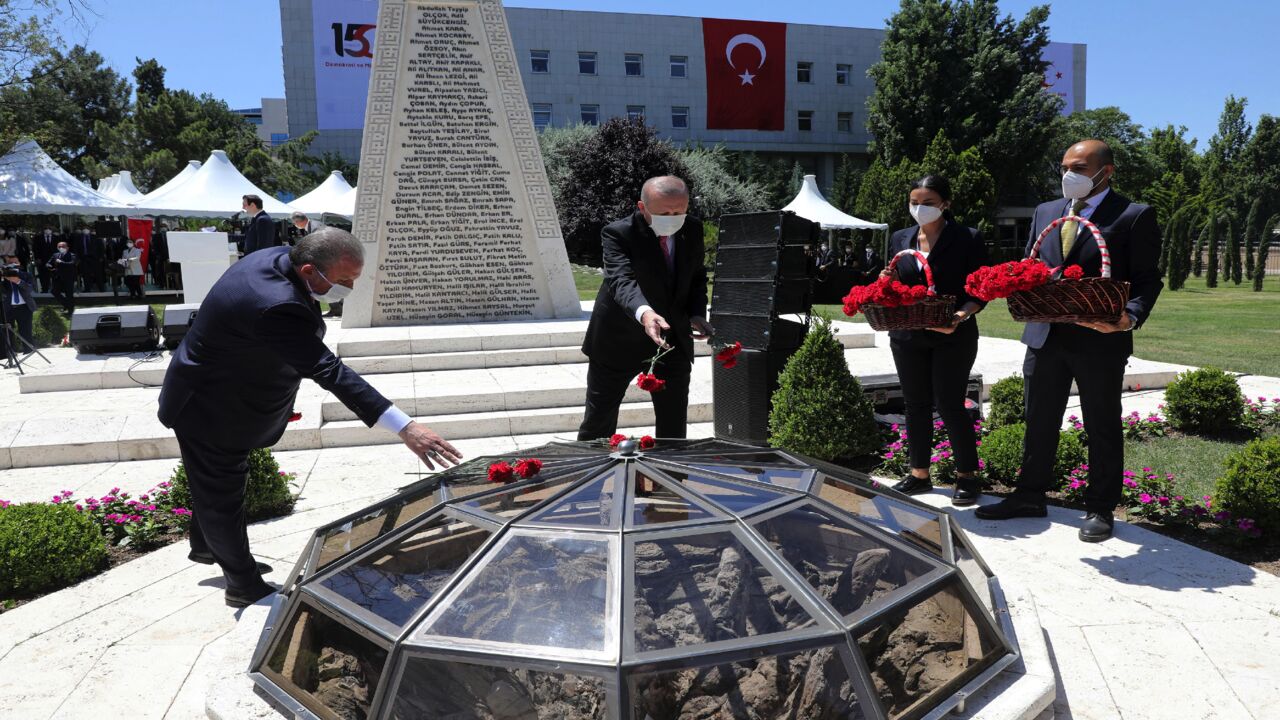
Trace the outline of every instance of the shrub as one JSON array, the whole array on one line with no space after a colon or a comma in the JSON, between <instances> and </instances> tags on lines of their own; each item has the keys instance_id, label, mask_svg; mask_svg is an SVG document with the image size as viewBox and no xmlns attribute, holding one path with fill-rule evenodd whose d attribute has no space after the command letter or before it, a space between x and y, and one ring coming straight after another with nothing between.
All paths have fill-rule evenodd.
<instances>
[{"instance_id":1,"label":"shrub","mask_svg":"<svg viewBox=\"0 0 1280 720\"><path fill-rule=\"evenodd\" d=\"M1000 428L987 435L979 448L979 455L987 475L994 480L1010 484L1016 479L1021 467L1023 456L1025 425L1018 423ZM1065 430L1060 433L1056 457L1053 470L1054 480L1052 486L1056 488L1065 486L1073 471L1087 459L1082 433L1075 430Z\"/></svg>"},{"instance_id":2,"label":"shrub","mask_svg":"<svg viewBox=\"0 0 1280 720\"><path fill-rule=\"evenodd\" d=\"M1220 508L1238 517L1252 518L1262 529L1272 532L1280 530L1280 438L1272 437L1249 442L1245 447L1228 457L1224 464L1224 474L1218 479L1215 496Z\"/></svg>"},{"instance_id":3,"label":"shrub","mask_svg":"<svg viewBox=\"0 0 1280 720\"><path fill-rule=\"evenodd\" d=\"M1024 381L1022 377L1017 375L1004 378L992 385L990 391L990 409L986 424L988 428L992 429L1024 422Z\"/></svg>"},{"instance_id":4,"label":"shrub","mask_svg":"<svg viewBox=\"0 0 1280 720\"><path fill-rule=\"evenodd\" d=\"M101 568L106 562L106 544L100 530L93 520L69 505L42 503L8 505L0 510L0 598L29 595L51 588L64 587Z\"/></svg>"},{"instance_id":5,"label":"shrub","mask_svg":"<svg viewBox=\"0 0 1280 720\"><path fill-rule=\"evenodd\" d=\"M1212 435L1240 427L1244 414L1243 396L1236 379L1218 368L1207 367L1181 373L1165 390L1165 409L1171 425L1177 429L1189 432Z\"/></svg>"},{"instance_id":6,"label":"shrub","mask_svg":"<svg viewBox=\"0 0 1280 720\"><path fill-rule=\"evenodd\" d=\"M843 345L836 340L829 321L818 317L801 347L788 362L780 377L779 388L773 395L773 405L769 419L770 441L772 445L827 461L867 455L876 451L880 445L881 434L875 421L873 405L849 370Z\"/></svg>"},{"instance_id":7,"label":"shrub","mask_svg":"<svg viewBox=\"0 0 1280 720\"><path fill-rule=\"evenodd\" d=\"M37 346L59 346L68 333L69 329L67 322L58 309L52 306L45 306L38 309L33 320L33 334Z\"/></svg>"},{"instance_id":8,"label":"shrub","mask_svg":"<svg viewBox=\"0 0 1280 720\"><path fill-rule=\"evenodd\" d=\"M955 480L957 473L954 450L944 424L941 420L934 420L930 461L931 481L948 483ZM899 477L909 473L910 467L906 426L894 424L891 428L891 435L882 450L880 466L876 470L877 474L889 477ZM980 447L984 434L984 425L980 421L973 426ZM985 468L984 462L979 458L978 465L979 476Z\"/></svg>"},{"instance_id":9,"label":"shrub","mask_svg":"<svg viewBox=\"0 0 1280 720\"><path fill-rule=\"evenodd\" d=\"M262 520L287 514L292 510L296 500L289 487L295 476L280 471L279 466L269 449L258 449L251 452L248 459L248 477L245 501L246 516L248 521ZM169 498L174 507L193 508L185 466L180 462L170 479Z\"/></svg>"}]
</instances>

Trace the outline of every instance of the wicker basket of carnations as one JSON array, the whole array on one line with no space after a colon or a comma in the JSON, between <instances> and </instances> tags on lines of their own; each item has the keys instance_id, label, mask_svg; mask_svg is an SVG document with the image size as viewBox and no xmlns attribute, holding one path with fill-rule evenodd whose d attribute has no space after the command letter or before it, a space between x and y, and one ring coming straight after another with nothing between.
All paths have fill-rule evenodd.
<instances>
[{"instance_id":1,"label":"wicker basket of carnations","mask_svg":"<svg viewBox=\"0 0 1280 720\"><path fill-rule=\"evenodd\" d=\"M854 287L843 300L845 315L852 316L861 311L866 317L869 325L876 331L925 329L950 325L954 317L955 296L941 296L936 293L932 273L925 255L913 250L903 250L894 256L886 269L893 271L904 256L918 258L924 272L927 286L909 286L894 278L893 272L882 276L869 285Z\"/></svg>"}]
</instances>

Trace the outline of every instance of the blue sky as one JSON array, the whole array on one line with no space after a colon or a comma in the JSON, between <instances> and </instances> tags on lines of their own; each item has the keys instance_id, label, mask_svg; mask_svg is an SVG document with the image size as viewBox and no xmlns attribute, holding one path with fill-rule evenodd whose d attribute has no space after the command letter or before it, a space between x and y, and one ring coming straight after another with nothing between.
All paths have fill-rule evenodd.
<instances>
[{"instance_id":1,"label":"blue sky","mask_svg":"<svg viewBox=\"0 0 1280 720\"><path fill-rule=\"evenodd\" d=\"M1280 89L1272 35L1280 23L1280 3L1269 0L1074 0L1054 3L1050 19L1051 40L1088 44L1087 106L1118 105L1144 126L1186 125L1203 148L1214 131L1224 98L1230 93L1249 98L1248 117L1254 122L1260 113L1280 114ZM87 45L103 54L114 68L126 75L134 68L134 56L155 57L167 68L168 86L213 94L235 107L258 106L261 97L284 97L279 9L276 0L220 0L216 3L187 0L92 0L98 14L87 34ZM898 6L897 0L807 0L803 2L698 0L695 13L700 16L880 28ZM606 0L513 0L509 5L544 8L688 15L696 5L685 0L651 0L641 3ZM1001 0L1002 11L1021 17L1035 3L1028 0ZM86 39L84 29L68 28L72 40Z\"/></svg>"}]
</instances>

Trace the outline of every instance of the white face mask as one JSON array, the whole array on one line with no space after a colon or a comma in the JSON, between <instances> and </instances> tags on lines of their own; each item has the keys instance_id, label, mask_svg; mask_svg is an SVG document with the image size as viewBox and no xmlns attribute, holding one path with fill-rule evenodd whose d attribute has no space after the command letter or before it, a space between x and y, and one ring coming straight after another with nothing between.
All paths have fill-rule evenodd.
<instances>
[{"instance_id":1,"label":"white face mask","mask_svg":"<svg viewBox=\"0 0 1280 720\"><path fill-rule=\"evenodd\" d=\"M686 219L686 214L678 215L652 215L649 224L655 235L662 236L669 236L673 235L681 229Z\"/></svg>"},{"instance_id":2,"label":"white face mask","mask_svg":"<svg viewBox=\"0 0 1280 720\"><path fill-rule=\"evenodd\" d=\"M316 272L320 277L330 283L331 287L328 291L322 294L318 294L312 290L311 295L315 300L332 304L343 301L352 292L352 288L331 282L317 267Z\"/></svg>"},{"instance_id":3,"label":"white face mask","mask_svg":"<svg viewBox=\"0 0 1280 720\"><path fill-rule=\"evenodd\" d=\"M921 225L926 225L935 222L943 216L943 210L934 206L913 204L909 204L909 214Z\"/></svg>"},{"instance_id":4,"label":"white face mask","mask_svg":"<svg viewBox=\"0 0 1280 720\"><path fill-rule=\"evenodd\" d=\"M1094 176L1090 177L1071 171L1066 172L1062 177L1062 191L1064 198L1074 200L1082 199L1089 196L1095 186L1095 179L1106 170L1102 168Z\"/></svg>"}]
</instances>

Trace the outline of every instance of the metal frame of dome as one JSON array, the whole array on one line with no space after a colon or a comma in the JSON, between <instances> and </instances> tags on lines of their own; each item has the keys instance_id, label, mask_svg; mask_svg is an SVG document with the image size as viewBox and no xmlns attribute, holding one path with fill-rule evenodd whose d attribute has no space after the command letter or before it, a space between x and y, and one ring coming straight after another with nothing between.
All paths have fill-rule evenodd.
<instances>
[{"instance_id":1,"label":"metal frame of dome","mask_svg":"<svg viewBox=\"0 0 1280 720\"><path fill-rule=\"evenodd\" d=\"M369 718L393 718L396 691L412 667L454 670L453 664L562 676L596 689L604 703L601 717L632 718L637 679L717 665L751 663L769 657L781 659L832 648L849 682L858 718L942 718L1019 657L999 583L948 514L882 487L865 475L799 455L715 440L661 442L658 450L632 455L609 451L599 443L555 443L519 453L545 461L539 476L499 487L487 483L487 465L502 458L483 457L404 487L396 495L318 528L274 603L250 665L250 676L272 698L299 717L322 720L337 716L310 697L295 697L284 686L295 683L270 664L307 631L294 629L295 622L325 622L362 639L385 658L369 700ZM637 545L679 539L689 545L699 538L736 543L744 562L767 573L808 618L802 625L726 639L658 648L636 647ZM599 646L583 647L585 636L558 637L559 645L465 636L447 626L471 617L452 610L487 573L502 574L501 557L520 542L550 544L557 540L602 548L605 586L598 615L603 631ZM949 593L967 630L971 623L981 655L955 676L892 716L883 706L858 641L889 627L894 618ZM824 598L762 527L798 513L809 522L815 516L914 563L920 574L845 614ZM365 559L388 558L399 542L426 532L439 532L436 538L471 535L466 556L443 572L443 581L398 623L334 590L337 577L365 589L353 572ZM698 510L702 517L637 525L638 474L645 476L650 494L662 491ZM604 491L598 492L594 523L568 524L548 516L556 509L609 482L623 499L603 508ZM963 652L973 653L966 635ZM488 534L456 530L459 525Z\"/></svg>"}]
</instances>

